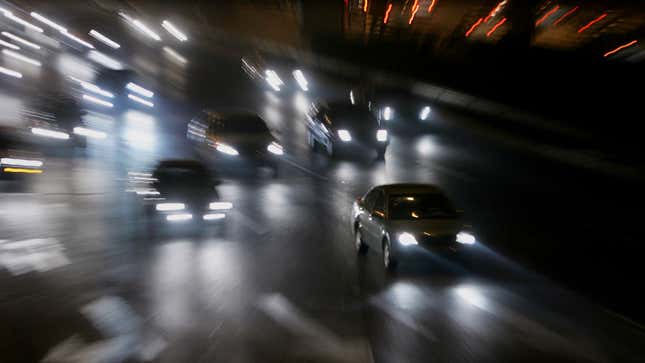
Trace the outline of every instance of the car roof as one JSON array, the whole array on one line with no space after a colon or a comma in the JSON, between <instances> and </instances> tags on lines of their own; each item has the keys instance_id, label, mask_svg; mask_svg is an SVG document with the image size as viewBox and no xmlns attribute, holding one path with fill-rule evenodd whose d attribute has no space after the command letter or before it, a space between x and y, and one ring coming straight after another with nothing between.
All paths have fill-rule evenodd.
<instances>
[{"instance_id":1,"label":"car roof","mask_svg":"<svg viewBox=\"0 0 645 363\"><path fill-rule=\"evenodd\" d=\"M438 187L434 185L430 184L416 183L396 183L390 184L376 186L375 188L378 188L382 190L387 194L397 194L414 193L418 194L423 193L431 193L444 194L442 190Z\"/></svg>"}]
</instances>

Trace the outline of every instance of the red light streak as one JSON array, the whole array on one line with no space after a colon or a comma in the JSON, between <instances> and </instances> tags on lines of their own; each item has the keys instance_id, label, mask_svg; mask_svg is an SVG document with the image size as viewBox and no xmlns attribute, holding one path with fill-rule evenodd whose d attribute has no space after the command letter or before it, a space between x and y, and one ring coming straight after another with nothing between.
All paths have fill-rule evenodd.
<instances>
[{"instance_id":1,"label":"red light streak","mask_svg":"<svg viewBox=\"0 0 645 363\"><path fill-rule=\"evenodd\" d=\"M536 21L535 25L537 26L539 25L552 15L559 9L559 5L556 5L556 6L544 14L540 19Z\"/></svg>"},{"instance_id":2,"label":"red light streak","mask_svg":"<svg viewBox=\"0 0 645 363\"><path fill-rule=\"evenodd\" d=\"M393 4L389 4L385 13L385 16L383 22L384 24L388 24L387 23L389 19L389 16L392 9Z\"/></svg>"},{"instance_id":3,"label":"red light streak","mask_svg":"<svg viewBox=\"0 0 645 363\"><path fill-rule=\"evenodd\" d=\"M483 18L479 18L469 29L464 36L469 37L472 32L482 23L484 19Z\"/></svg>"},{"instance_id":4,"label":"red light streak","mask_svg":"<svg viewBox=\"0 0 645 363\"><path fill-rule=\"evenodd\" d=\"M594 24L600 21L607 16L607 13L604 13L595 19L591 21L587 24L579 29L578 32L578 33L582 33Z\"/></svg>"},{"instance_id":5,"label":"red light streak","mask_svg":"<svg viewBox=\"0 0 645 363\"><path fill-rule=\"evenodd\" d=\"M431 0L431 2L428 8L428 13L431 13L436 3L436 0Z\"/></svg>"},{"instance_id":6,"label":"red light streak","mask_svg":"<svg viewBox=\"0 0 645 363\"><path fill-rule=\"evenodd\" d=\"M623 49L631 46L637 43L637 40L634 40L630 42L620 46L608 52L603 55L605 57L607 57Z\"/></svg>"},{"instance_id":7,"label":"red light streak","mask_svg":"<svg viewBox=\"0 0 645 363\"><path fill-rule=\"evenodd\" d=\"M490 31L486 33L487 38L488 37L494 33L497 29L498 28L502 25L507 21L507 18L503 17L498 23L494 25Z\"/></svg>"},{"instance_id":8,"label":"red light streak","mask_svg":"<svg viewBox=\"0 0 645 363\"><path fill-rule=\"evenodd\" d=\"M413 21L416 14L419 9L418 1L420 0L415 0L415 2L412 8L413 9L408 23L411 24L412 24Z\"/></svg>"},{"instance_id":9,"label":"red light streak","mask_svg":"<svg viewBox=\"0 0 645 363\"><path fill-rule=\"evenodd\" d=\"M557 25L559 23L564 19L579 9L579 6L576 6L564 14L553 23L553 25Z\"/></svg>"}]
</instances>

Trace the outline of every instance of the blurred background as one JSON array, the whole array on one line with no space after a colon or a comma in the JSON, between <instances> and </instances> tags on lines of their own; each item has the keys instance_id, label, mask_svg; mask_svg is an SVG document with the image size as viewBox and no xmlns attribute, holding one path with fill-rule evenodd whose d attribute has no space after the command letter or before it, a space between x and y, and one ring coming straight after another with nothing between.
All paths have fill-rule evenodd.
<instances>
[{"instance_id":1,"label":"blurred background","mask_svg":"<svg viewBox=\"0 0 645 363\"><path fill-rule=\"evenodd\" d=\"M640 128L645 51L645 3L619 0L567 1L375 0L95 1L0 1L0 317L0 361L353 361L531 361L640 361L643 356L642 239L640 232L645 174ZM477 246L456 261L430 256L393 276L381 271L377 250L360 260L355 257L350 219L352 202L376 184L415 181L439 185L454 202L477 237ZM389 137L384 161L363 150L332 158L312 146L307 127L322 105L339 101L369 110ZM261 138L275 145L256 169L257 160L222 160L228 153L205 141L211 125L232 112L260 116L267 127L242 129L242 140ZM150 223L167 191L161 185L164 173L183 173L181 191L218 204L198 228L177 217Z\"/></svg>"}]
</instances>

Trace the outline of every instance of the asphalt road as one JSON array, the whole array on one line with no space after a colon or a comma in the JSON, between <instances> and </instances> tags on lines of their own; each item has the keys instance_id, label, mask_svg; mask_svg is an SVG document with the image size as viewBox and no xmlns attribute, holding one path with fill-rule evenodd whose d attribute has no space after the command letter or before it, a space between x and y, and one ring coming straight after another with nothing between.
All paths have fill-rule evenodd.
<instances>
[{"instance_id":1,"label":"asphalt road","mask_svg":"<svg viewBox=\"0 0 645 363\"><path fill-rule=\"evenodd\" d=\"M623 291L608 281L613 275L608 270L605 280L589 280L573 274L561 280L577 287L602 284L585 298L526 268L525 260L540 266L553 262L556 277L567 263L587 272L599 258L611 262L615 255L597 247L606 235L618 246L628 246L635 234L622 227L635 221L638 207L625 204L625 198L637 184L585 169L584 159L576 166L536 153L536 145L519 141L502 143L498 135L476 126L478 120L436 106L428 126L405 124L405 120L392 121L393 137L384 162L374 161L371 156L348 155L337 161L307 150L301 106L315 99L347 94L344 83L323 77L314 81L309 95L288 89L276 94L262 85L249 82L234 62L226 60L214 67L189 103L156 95L154 109L137 108L114 114L91 106L87 121L109 133L107 139L90 142L87 151L66 152L55 146L44 148L47 170L43 175L18 183L3 183L0 201L0 352L1 362L119 362L142 361L173 362L428 362L484 361L641 362L645 354L643 329L608 310ZM146 229L139 202L127 189L127 173L148 171L160 158L200 158L217 170L208 155L196 152L185 140L185 124L199 105L247 109L260 113L278 134L287 151L278 176L222 173L221 195L236 205L230 217L200 232L177 223L152 234ZM351 202L374 184L400 181L438 183L464 210L480 241L471 251L452 261L429 255L404 263L395 275L383 272L379 250L358 258L353 248L349 217ZM616 266L620 273L635 271L637 267ZM610 196L598 192L600 187L613 190ZM581 249L593 240L594 251ZM579 248L581 260L571 260ZM615 298L603 299L603 291ZM21 96L2 94L12 100Z\"/></svg>"}]
</instances>

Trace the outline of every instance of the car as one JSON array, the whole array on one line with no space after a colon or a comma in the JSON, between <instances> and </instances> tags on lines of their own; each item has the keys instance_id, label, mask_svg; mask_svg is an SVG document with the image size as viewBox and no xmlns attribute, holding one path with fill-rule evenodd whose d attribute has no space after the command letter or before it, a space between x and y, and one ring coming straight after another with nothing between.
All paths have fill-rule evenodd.
<instances>
[{"instance_id":1,"label":"car","mask_svg":"<svg viewBox=\"0 0 645 363\"><path fill-rule=\"evenodd\" d=\"M254 113L239 113L225 114L207 110L191 120L188 125L187 137L202 146L207 148L210 156L214 157L217 165L222 168L229 168L242 169L246 167L258 168L267 167L273 170L274 176L278 174L278 165L285 152L283 146L273 134L263 119Z\"/></svg>"},{"instance_id":2,"label":"car","mask_svg":"<svg viewBox=\"0 0 645 363\"><path fill-rule=\"evenodd\" d=\"M455 210L447 196L436 186L425 184L388 184L374 187L352 204L352 226L354 234L354 245L358 253L363 255L369 247L382 252L383 264L387 270L395 269L399 260L404 257L424 250L436 253L454 254L462 249L475 243L475 236L461 223L461 213Z\"/></svg>"},{"instance_id":3,"label":"car","mask_svg":"<svg viewBox=\"0 0 645 363\"><path fill-rule=\"evenodd\" d=\"M233 203L226 201L222 201L216 188L219 182L211 171L202 163L196 160L184 159L171 159L160 161L151 173L144 173L132 172L128 175L131 185L136 187L130 190L143 198L145 214L152 223L163 222L180 223L185 222L205 223L225 219L228 212L233 208Z\"/></svg>"},{"instance_id":4,"label":"car","mask_svg":"<svg viewBox=\"0 0 645 363\"><path fill-rule=\"evenodd\" d=\"M368 150L375 150L378 159L384 159L385 153L389 143L389 137L387 129L383 127L369 109L364 106L345 103L333 103L328 105L318 104L309 112L307 125L308 143L313 150L324 150L329 156L334 157L341 151L353 149Z\"/></svg>"}]
</instances>

